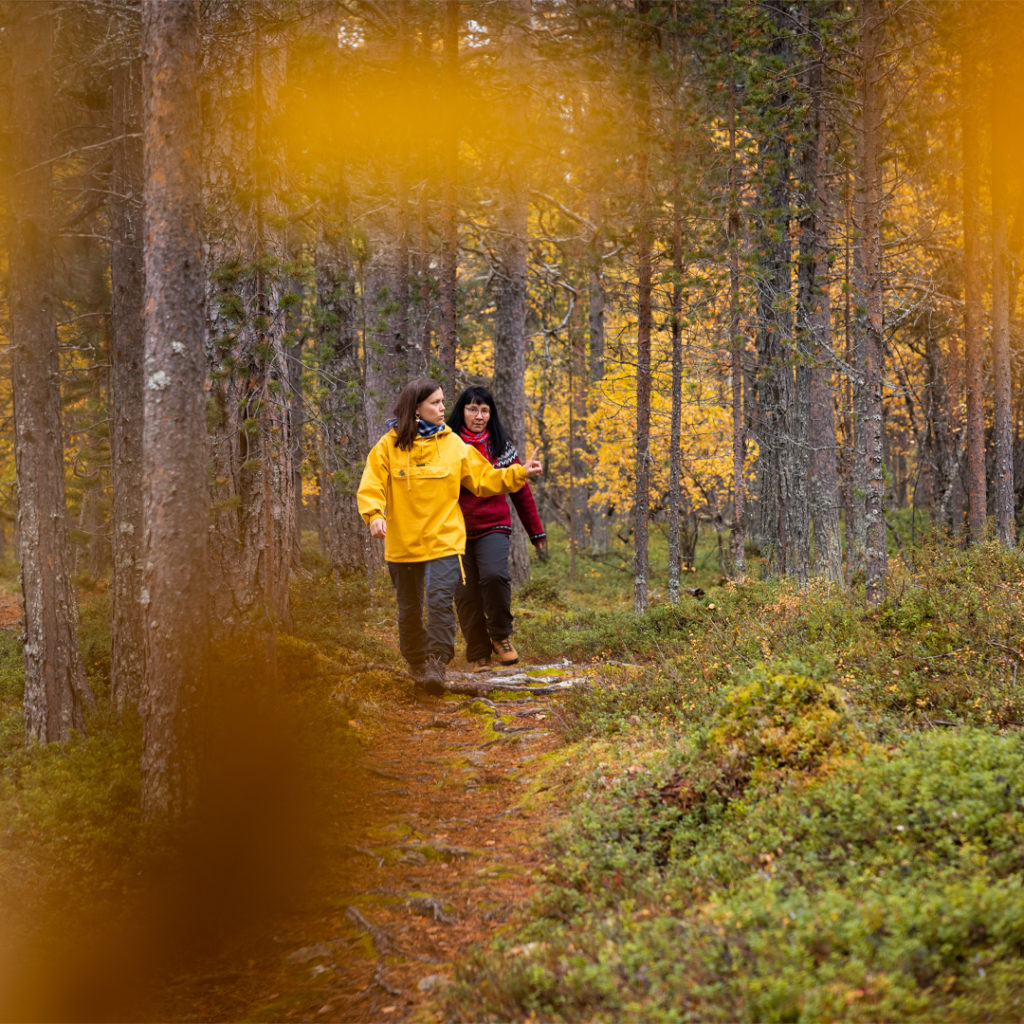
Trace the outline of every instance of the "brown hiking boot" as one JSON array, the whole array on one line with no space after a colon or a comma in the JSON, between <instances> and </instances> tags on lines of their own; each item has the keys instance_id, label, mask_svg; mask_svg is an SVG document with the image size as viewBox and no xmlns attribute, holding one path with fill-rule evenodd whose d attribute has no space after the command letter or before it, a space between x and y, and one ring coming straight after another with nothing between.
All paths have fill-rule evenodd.
<instances>
[{"instance_id":1,"label":"brown hiking boot","mask_svg":"<svg viewBox=\"0 0 1024 1024\"><path fill-rule=\"evenodd\" d=\"M473 660L469 662L469 670L472 672L483 672L489 670L490 666L490 656L486 656L481 658Z\"/></svg>"},{"instance_id":2,"label":"brown hiking boot","mask_svg":"<svg viewBox=\"0 0 1024 1024\"><path fill-rule=\"evenodd\" d=\"M438 658L429 658L425 664L422 675L417 681L417 685L427 693L433 695L439 695L445 692L445 663Z\"/></svg>"},{"instance_id":3,"label":"brown hiking boot","mask_svg":"<svg viewBox=\"0 0 1024 1024\"><path fill-rule=\"evenodd\" d=\"M505 666L514 664L519 660L519 656L510 639L506 637L500 640L491 640L492 648L496 654L500 663Z\"/></svg>"}]
</instances>

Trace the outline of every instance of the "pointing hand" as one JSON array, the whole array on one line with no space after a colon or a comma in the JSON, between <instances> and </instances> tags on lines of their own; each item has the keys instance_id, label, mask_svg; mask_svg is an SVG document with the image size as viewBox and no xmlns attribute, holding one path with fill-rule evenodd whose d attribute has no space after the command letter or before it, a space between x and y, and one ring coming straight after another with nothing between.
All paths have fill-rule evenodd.
<instances>
[{"instance_id":1,"label":"pointing hand","mask_svg":"<svg viewBox=\"0 0 1024 1024\"><path fill-rule=\"evenodd\" d=\"M537 458L539 448L535 448L524 464L524 468L528 478L536 476L543 472L543 465Z\"/></svg>"}]
</instances>

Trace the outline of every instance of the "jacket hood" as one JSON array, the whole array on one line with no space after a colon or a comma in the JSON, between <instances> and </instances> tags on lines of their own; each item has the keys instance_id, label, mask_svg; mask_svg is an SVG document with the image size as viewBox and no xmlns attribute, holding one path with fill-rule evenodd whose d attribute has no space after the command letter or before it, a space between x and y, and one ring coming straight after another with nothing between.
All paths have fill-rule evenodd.
<instances>
[{"instance_id":1,"label":"jacket hood","mask_svg":"<svg viewBox=\"0 0 1024 1024\"><path fill-rule=\"evenodd\" d=\"M453 432L450 426L443 424L441 428L435 433L425 437L418 434L414 439L414 448L417 443L425 442L430 442L437 438L441 438ZM389 420L387 426L389 427L384 436L392 433L397 441L397 426L394 422Z\"/></svg>"}]
</instances>

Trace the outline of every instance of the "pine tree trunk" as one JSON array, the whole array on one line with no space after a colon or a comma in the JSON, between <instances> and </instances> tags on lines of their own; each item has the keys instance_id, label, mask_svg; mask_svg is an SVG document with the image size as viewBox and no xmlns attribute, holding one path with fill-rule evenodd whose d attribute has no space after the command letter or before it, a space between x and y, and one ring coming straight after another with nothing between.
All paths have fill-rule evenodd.
<instances>
[{"instance_id":1,"label":"pine tree trunk","mask_svg":"<svg viewBox=\"0 0 1024 1024\"><path fill-rule=\"evenodd\" d=\"M988 515L985 474L985 398L982 381L981 234L979 155L978 73L974 46L978 31L976 5L968 3L961 6L964 25L961 34L961 134L964 164L963 182L964 220L964 373L967 396L967 477L968 531L972 543L979 544L985 539L985 521Z\"/></svg>"},{"instance_id":2,"label":"pine tree trunk","mask_svg":"<svg viewBox=\"0 0 1024 1024\"><path fill-rule=\"evenodd\" d=\"M644 615L648 606L649 564L649 515L651 466L650 441L652 295L652 214L650 194L651 106L648 78L650 63L650 37L646 21L650 14L650 0L634 0L641 35L636 104L638 131L637 174L638 188L637 273L637 352L635 462L633 532L634 536L634 613Z\"/></svg>"},{"instance_id":3,"label":"pine tree trunk","mask_svg":"<svg viewBox=\"0 0 1024 1024\"><path fill-rule=\"evenodd\" d=\"M1015 66L1007 41L1006 26L1000 23L994 31L995 66L997 70L992 79L992 174L991 179L992 227L992 358L993 404L992 438L993 454L993 506L996 539L1005 547L1013 547L1017 541L1014 511L1013 428L1011 392L1012 374L1010 356L1010 259L1008 239L1008 224L1011 212L1009 198L1008 181L1013 165L1010 142L1015 126L1009 114L1005 83L997 69Z\"/></svg>"},{"instance_id":4,"label":"pine tree trunk","mask_svg":"<svg viewBox=\"0 0 1024 1024\"><path fill-rule=\"evenodd\" d=\"M458 138L456 118L451 114L441 133L442 165L439 289L440 318L439 343L439 359L446 393L454 398L456 394L456 363L458 314L457 301L458 231L457 215L458 205ZM443 30L444 34L443 71L446 94L452 113L457 107L459 72L458 58L459 0L445 0Z\"/></svg>"},{"instance_id":5,"label":"pine tree trunk","mask_svg":"<svg viewBox=\"0 0 1024 1024\"><path fill-rule=\"evenodd\" d=\"M844 303L843 317L846 364L850 367L844 399L844 436L846 440L845 536L846 540L846 576L848 584L863 578L866 544L865 498L867 490L867 466L864 453L864 333L859 327L858 289L860 250L853 240L858 229L858 213L855 206L853 179L855 175L850 174L847 182L850 194L846 206L848 215L844 263L843 289Z\"/></svg>"},{"instance_id":6,"label":"pine tree trunk","mask_svg":"<svg viewBox=\"0 0 1024 1024\"><path fill-rule=\"evenodd\" d=\"M810 578L810 540L811 516L809 499L811 400L811 369L801 342L797 349L797 361L793 374L792 402L786 408L786 454L783 479L784 513L787 524L788 545L786 567L787 574L804 583Z\"/></svg>"},{"instance_id":7,"label":"pine tree trunk","mask_svg":"<svg viewBox=\"0 0 1024 1024\"><path fill-rule=\"evenodd\" d=\"M392 178L395 190L394 211L394 242L396 259L393 268L392 298L396 308L391 319L401 337L415 373L428 372L428 361L415 331L412 304L412 259L411 230L412 216L408 167L411 157L408 129L400 118L398 123L392 126L396 159L392 166ZM407 73L411 63L411 46L408 0L394 0L397 11L396 19L398 68Z\"/></svg>"},{"instance_id":8,"label":"pine tree trunk","mask_svg":"<svg viewBox=\"0 0 1024 1024\"><path fill-rule=\"evenodd\" d=\"M282 563L287 563L283 570L286 591L290 591L288 584L291 570L300 570L302 562L302 532L306 519L303 471L305 464L306 440L309 424L306 401L304 360L311 346L307 343L306 313L303 302L293 301L303 294L306 286L296 270L304 260L304 242L290 225L283 233L283 250L285 262L281 276L281 287L283 294L281 356L280 360L283 392L278 399L280 407L279 415L286 421L288 437L288 452L282 456L282 472L290 472L291 478L281 496L282 505L290 499L279 525ZM281 621L291 623L290 592L285 599Z\"/></svg>"},{"instance_id":9,"label":"pine tree trunk","mask_svg":"<svg viewBox=\"0 0 1024 1024\"><path fill-rule=\"evenodd\" d=\"M509 432L519 447L521 456L528 454L524 449L526 437L525 350L527 284L526 262L527 204L524 192L511 188L502 201L499 230L504 240L499 245L499 269L495 284L495 320L493 393ZM528 541L517 519L514 515L510 554L510 567L513 584L519 586L529 578Z\"/></svg>"},{"instance_id":10,"label":"pine tree trunk","mask_svg":"<svg viewBox=\"0 0 1024 1024\"><path fill-rule=\"evenodd\" d=\"M410 142L403 129L394 133L393 155L385 162L383 196L377 197L377 212L367 219L369 255L365 266L362 290L365 342L365 410L368 435L374 440L384 433L384 421L391 416L395 399L406 382L427 372L427 362L411 331L409 194L405 168ZM404 1L396 6L395 31L382 45L387 48L379 58L398 75L402 74L409 52L408 6Z\"/></svg>"},{"instance_id":11,"label":"pine tree trunk","mask_svg":"<svg viewBox=\"0 0 1024 1024\"><path fill-rule=\"evenodd\" d=\"M570 511L570 536L573 578L576 579L576 556L587 538L588 480L589 476L586 457L588 450L587 412L589 399L586 332L583 320L583 310L574 305L568 323L570 374L570 428L569 451L570 481L569 507ZM573 303L580 289L574 287L569 301Z\"/></svg>"},{"instance_id":12,"label":"pine tree trunk","mask_svg":"<svg viewBox=\"0 0 1024 1024\"><path fill-rule=\"evenodd\" d=\"M50 76L56 6L44 1L8 6L7 41L11 56L10 179L8 183L9 319L16 473L18 490L18 552L21 570L25 672L24 711L26 739L45 743L66 741L85 726L85 709L94 702L79 655L77 597L72 583L65 500L58 346L53 291L51 188L51 137L53 84Z\"/></svg>"},{"instance_id":13,"label":"pine tree trunk","mask_svg":"<svg viewBox=\"0 0 1024 1024\"><path fill-rule=\"evenodd\" d=\"M933 468L935 484L931 498L931 515L936 527L949 537L953 534L953 524L951 513L951 503L957 472L957 440L953 418L950 414L951 401L949 393L948 364L941 347L937 331L928 323L924 341L927 390L926 408L929 425L928 434L927 457Z\"/></svg>"},{"instance_id":14,"label":"pine tree trunk","mask_svg":"<svg viewBox=\"0 0 1024 1024\"><path fill-rule=\"evenodd\" d=\"M304 437L308 422L303 385L303 366L304 348L301 342L293 341L299 334L289 329L289 340L285 349L285 358L288 375L288 385L286 413L289 421L290 449L287 465L293 475L289 490L293 500L292 509L284 526L285 532L290 531L290 562L292 570L301 568L302 534L306 510L303 489L303 464L306 447Z\"/></svg>"},{"instance_id":15,"label":"pine tree trunk","mask_svg":"<svg viewBox=\"0 0 1024 1024\"><path fill-rule=\"evenodd\" d=\"M144 638L141 605L141 570L140 549L143 537L142 499L143 367L144 343L143 308L144 289L142 220L143 160L141 140L137 136L141 127L141 59L120 62L113 74L114 139L110 210L111 226L112 349L110 433L113 490L112 553L111 694L118 709L139 705L144 668Z\"/></svg>"},{"instance_id":16,"label":"pine tree trunk","mask_svg":"<svg viewBox=\"0 0 1024 1024\"><path fill-rule=\"evenodd\" d=\"M806 339L795 334L792 308L793 248L790 240L793 199L791 179L794 175L794 150L786 140L788 112L792 99L787 85L779 83L774 104L782 116L779 133L782 137L772 141L771 157L779 170L770 187L773 232L777 239L771 269L771 284L774 295L772 316L780 359L777 369L778 419L781 426L779 457L780 505L778 518L781 526L779 567L782 571L802 582L808 581L810 568L810 517L808 483L809 479L810 368L805 349ZM787 65L792 62L794 48L789 10L783 3L770 5L776 39L772 49Z\"/></svg>"},{"instance_id":17,"label":"pine tree trunk","mask_svg":"<svg viewBox=\"0 0 1024 1024\"><path fill-rule=\"evenodd\" d=\"M593 227L589 245L588 292L588 359L589 365L588 414L595 417L600 414L598 386L603 379L605 371L605 296L601 254L601 241L602 203L593 187L588 195L590 220ZM596 488L588 497L590 532L590 551L599 556L607 553L609 545L610 523L607 495L599 485L592 485Z\"/></svg>"},{"instance_id":18,"label":"pine tree trunk","mask_svg":"<svg viewBox=\"0 0 1024 1024\"><path fill-rule=\"evenodd\" d=\"M682 186L678 170L674 176L671 257L673 273L671 300L671 381L669 512L668 579L668 594L670 603L674 605L679 600L681 564L680 547L682 488L681 432L682 414L682 325L681 321L683 265L682 236ZM679 142L681 127L677 122L673 139L673 166L678 169L682 161Z\"/></svg>"},{"instance_id":19,"label":"pine tree trunk","mask_svg":"<svg viewBox=\"0 0 1024 1024\"><path fill-rule=\"evenodd\" d=\"M100 505L100 488L99 471L97 470L88 478L82 481L79 527L80 540L74 560L76 576L83 576L94 581L99 580L104 570L103 548L104 544L104 521Z\"/></svg>"},{"instance_id":20,"label":"pine tree trunk","mask_svg":"<svg viewBox=\"0 0 1024 1024\"><path fill-rule=\"evenodd\" d=\"M367 450L380 434L368 439L362 396L362 370L359 345L358 312L354 267L347 230L348 198L339 186L329 215L325 209L321 217L321 232L316 251L319 359L321 383L321 519L326 546L325 553L333 568L342 574L369 571L375 564L370 537L357 511L356 492Z\"/></svg>"},{"instance_id":21,"label":"pine tree trunk","mask_svg":"<svg viewBox=\"0 0 1024 1024\"><path fill-rule=\"evenodd\" d=\"M880 217L882 200L879 155L881 120L881 28L885 16L882 0L862 0L860 18L861 40L861 110L857 128L858 158L854 205L858 240L855 261L858 314L855 324L863 354L860 420L862 424L863 457L865 468L865 590L868 603L874 605L884 600L887 561L884 489L882 379L883 357Z\"/></svg>"},{"instance_id":22,"label":"pine tree trunk","mask_svg":"<svg viewBox=\"0 0 1024 1024\"><path fill-rule=\"evenodd\" d=\"M144 570L146 653L144 693L143 811L150 818L180 818L190 806L194 793L191 751L193 705L200 693L205 659L207 546L204 366L204 273L200 232L200 109L197 73L199 50L199 7L196 0L145 0L143 8L145 191L145 284L144 513L145 519Z\"/></svg>"},{"instance_id":23,"label":"pine tree trunk","mask_svg":"<svg viewBox=\"0 0 1024 1024\"><path fill-rule=\"evenodd\" d=\"M802 170L806 206L802 218L798 308L810 371L809 482L809 500L814 539L814 574L833 582L841 582L843 573L839 521L839 494L834 414L828 361L832 348L828 263L829 196L827 170L828 123L825 114L825 87L823 62L817 53L807 72L807 85L811 103L807 139L804 145ZM811 22L812 39L816 26Z\"/></svg>"},{"instance_id":24,"label":"pine tree trunk","mask_svg":"<svg viewBox=\"0 0 1024 1024\"><path fill-rule=\"evenodd\" d=\"M736 86L733 56L734 41L731 28L728 36L729 56L729 94L728 105L729 127L729 206L727 214L727 235L729 278L729 331L732 443L732 523L730 531L730 560L732 576L741 577L746 573L745 549L746 529L746 489L744 471L746 452L746 428L743 396L744 374L742 358L746 342L740 332L740 281L739 258L740 231L739 196L740 172L737 150L736 127Z\"/></svg>"},{"instance_id":25,"label":"pine tree trunk","mask_svg":"<svg viewBox=\"0 0 1024 1024\"><path fill-rule=\"evenodd\" d=\"M786 346L793 333L789 308L791 268L789 173L790 154L785 132L773 121L765 126L758 148L761 155L759 267L756 279L757 298L758 416L760 532L768 562L776 573L786 573L793 559L797 541L790 532L798 511L788 505L795 483L790 422L794 401L792 353ZM786 49L781 26L784 16L776 2L770 8L775 21L772 54L784 61ZM789 97L781 83L772 103L772 112L785 111Z\"/></svg>"},{"instance_id":26,"label":"pine tree trunk","mask_svg":"<svg viewBox=\"0 0 1024 1024\"><path fill-rule=\"evenodd\" d=\"M294 448L288 407L277 398L288 390L287 317L280 300L289 283L285 270L289 255L282 206L281 154L267 150L266 120L275 112L284 71L284 50L277 39L254 29L257 8L242 8L251 39L260 39L240 55L215 38L210 48L216 61L207 77L215 89L207 106L211 118L204 128L211 155L206 164L209 209L217 213L207 221L210 276L212 399L218 414L213 429L215 545L211 546L214 610L217 621L228 625L247 619L263 622L269 633L290 621L289 577L295 533L295 493Z\"/></svg>"},{"instance_id":27,"label":"pine tree trunk","mask_svg":"<svg viewBox=\"0 0 1024 1024\"><path fill-rule=\"evenodd\" d=\"M503 421L520 449L520 455L525 457L526 431L525 360L527 302L527 232L528 194L525 168L520 157L511 153L505 163L505 172L498 195L497 254L494 289L495 299L494 373L493 393ZM523 109L518 89L528 57L526 35L531 15L531 0L509 0L510 20L503 49L506 63L504 73L510 112ZM514 515L510 554L510 568L513 584L518 586L529 579L529 541ZM511 137L525 139L526 125L520 112L509 126Z\"/></svg>"}]
</instances>

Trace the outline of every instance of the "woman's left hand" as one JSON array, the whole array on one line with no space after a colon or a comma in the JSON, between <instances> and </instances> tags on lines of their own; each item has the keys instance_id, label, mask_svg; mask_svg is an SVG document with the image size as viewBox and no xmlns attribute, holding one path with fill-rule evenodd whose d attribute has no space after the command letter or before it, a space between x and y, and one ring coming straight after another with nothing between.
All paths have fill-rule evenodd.
<instances>
[{"instance_id":1,"label":"woman's left hand","mask_svg":"<svg viewBox=\"0 0 1024 1024\"><path fill-rule=\"evenodd\" d=\"M523 463L528 479L543 473L543 465L537 458L538 448L535 448L527 460Z\"/></svg>"}]
</instances>

